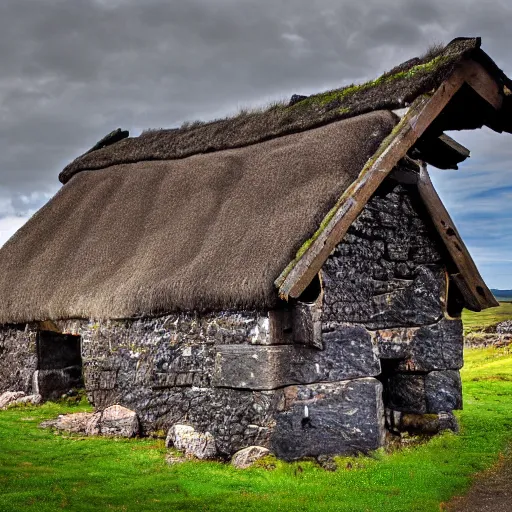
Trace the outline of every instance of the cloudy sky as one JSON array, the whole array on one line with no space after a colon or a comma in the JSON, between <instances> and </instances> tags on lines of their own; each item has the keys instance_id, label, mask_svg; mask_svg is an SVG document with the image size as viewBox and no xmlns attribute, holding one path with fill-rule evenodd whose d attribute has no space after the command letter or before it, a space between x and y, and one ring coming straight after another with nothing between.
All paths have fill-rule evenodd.
<instances>
[{"instance_id":1,"label":"cloudy sky","mask_svg":"<svg viewBox=\"0 0 512 512\"><path fill-rule=\"evenodd\" d=\"M58 173L69 162L114 128L122 127L137 136L144 128L175 127L187 120L205 120L232 113L244 107L259 106L298 93L307 94L373 78L398 63L422 53L428 45L461 36L483 36L483 47L506 73L512 77L511 42L512 3L508 0L348 0L0 0L0 245L59 189ZM451 134L472 150L472 157L457 171L431 171L434 182L490 287L512 289L512 135L482 131Z\"/></svg>"}]
</instances>

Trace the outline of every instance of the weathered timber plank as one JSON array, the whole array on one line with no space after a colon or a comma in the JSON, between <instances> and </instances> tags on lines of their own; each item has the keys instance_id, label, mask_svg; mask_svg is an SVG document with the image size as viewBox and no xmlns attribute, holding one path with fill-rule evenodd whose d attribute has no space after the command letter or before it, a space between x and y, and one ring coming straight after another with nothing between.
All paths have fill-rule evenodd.
<instances>
[{"instance_id":1,"label":"weathered timber plank","mask_svg":"<svg viewBox=\"0 0 512 512\"><path fill-rule=\"evenodd\" d=\"M466 81L476 92L496 109L498 110L502 107L503 101L503 96L497 83L485 69L482 65L474 61L468 61L465 65Z\"/></svg>"},{"instance_id":2,"label":"weathered timber plank","mask_svg":"<svg viewBox=\"0 0 512 512\"><path fill-rule=\"evenodd\" d=\"M412 146L460 88L465 80L465 68L458 68L430 97L422 96L417 99L390 135L383 142L376 153L367 163L358 177L337 202L331 217L322 231L315 234L316 238L286 274L288 268L276 281L280 296L286 300L290 297L297 298L316 275L331 252L340 241L378 187L393 168Z\"/></svg>"},{"instance_id":3,"label":"weathered timber plank","mask_svg":"<svg viewBox=\"0 0 512 512\"><path fill-rule=\"evenodd\" d=\"M460 274L457 278L458 283L461 277L467 286L459 287L467 302L467 306L476 311L499 305L481 277L469 253L452 220L434 188L425 165L421 169L418 184L418 190L436 228Z\"/></svg>"},{"instance_id":4,"label":"weathered timber plank","mask_svg":"<svg viewBox=\"0 0 512 512\"><path fill-rule=\"evenodd\" d=\"M451 137L444 133L438 137L443 143L450 147L450 149L460 154L461 157L468 158L470 155L470 150Z\"/></svg>"},{"instance_id":5,"label":"weathered timber plank","mask_svg":"<svg viewBox=\"0 0 512 512\"><path fill-rule=\"evenodd\" d=\"M409 153L415 159L424 161L429 164L440 169L458 169L458 164L468 158L470 153L468 149L461 145L445 134L442 134L438 137L427 133L416 142Z\"/></svg>"}]
</instances>

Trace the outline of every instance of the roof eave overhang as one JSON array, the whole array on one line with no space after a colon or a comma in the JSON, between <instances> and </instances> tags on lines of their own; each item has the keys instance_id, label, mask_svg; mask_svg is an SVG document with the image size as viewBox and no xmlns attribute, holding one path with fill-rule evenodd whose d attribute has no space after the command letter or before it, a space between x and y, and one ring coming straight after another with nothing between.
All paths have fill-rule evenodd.
<instances>
[{"instance_id":1,"label":"roof eave overhang","mask_svg":"<svg viewBox=\"0 0 512 512\"><path fill-rule=\"evenodd\" d=\"M507 92L502 82L495 79L479 62L471 59L462 62L446 80L431 94L422 95L416 99L410 108L391 133L381 144L376 153L369 159L357 178L339 199L324 219L311 239L307 240L298 252L295 259L285 268L275 282L280 297L285 300L299 297L318 272L376 190L397 164L408 152L464 84L468 85L498 111L502 108ZM467 308L478 311L499 305L481 277L474 263L432 185L425 169L418 185L425 202L430 201L433 206L429 211L433 219L437 208L457 235L452 239L439 226L434 222L458 270L454 277L465 299Z\"/></svg>"}]
</instances>

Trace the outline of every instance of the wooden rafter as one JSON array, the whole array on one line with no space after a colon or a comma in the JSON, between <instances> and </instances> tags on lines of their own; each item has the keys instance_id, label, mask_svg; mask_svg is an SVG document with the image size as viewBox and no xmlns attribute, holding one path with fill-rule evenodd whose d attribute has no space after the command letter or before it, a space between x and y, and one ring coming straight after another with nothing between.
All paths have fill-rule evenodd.
<instances>
[{"instance_id":1,"label":"wooden rafter","mask_svg":"<svg viewBox=\"0 0 512 512\"><path fill-rule=\"evenodd\" d=\"M299 297L321 267L382 182L395 166L407 153L432 122L441 112L461 86L466 82L491 104L498 105L497 93L501 99L501 94L497 85L483 67L473 61L467 61L452 73L431 96L426 95L418 97L413 104L391 133L381 144L375 155L369 160L357 178L341 197L322 223L320 228L309 241L305 243L295 258L275 281L280 297L286 300ZM479 295L478 304L481 309L495 305L495 301L482 280L468 252L459 277L454 276L472 286L471 294L467 293L468 299L475 291ZM471 284L470 275L474 274L476 281ZM490 83L488 79L492 80L497 89Z\"/></svg>"},{"instance_id":2,"label":"wooden rafter","mask_svg":"<svg viewBox=\"0 0 512 512\"><path fill-rule=\"evenodd\" d=\"M466 76L465 81L469 85L483 98L496 109L498 110L502 107L503 101L503 95L498 84L497 83L481 64L471 60L465 63L465 72Z\"/></svg>"},{"instance_id":3,"label":"wooden rafter","mask_svg":"<svg viewBox=\"0 0 512 512\"><path fill-rule=\"evenodd\" d=\"M450 147L453 151L458 153L462 157L467 159L470 155L470 150L449 136L443 133L439 138L445 145Z\"/></svg>"},{"instance_id":4,"label":"wooden rafter","mask_svg":"<svg viewBox=\"0 0 512 512\"><path fill-rule=\"evenodd\" d=\"M428 130L425 135L417 141L409 153L416 159L424 161L431 165L440 169L457 169L459 164L470 156L470 151L453 139L444 133L437 137L428 136Z\"/></svg>"}]
</instances>

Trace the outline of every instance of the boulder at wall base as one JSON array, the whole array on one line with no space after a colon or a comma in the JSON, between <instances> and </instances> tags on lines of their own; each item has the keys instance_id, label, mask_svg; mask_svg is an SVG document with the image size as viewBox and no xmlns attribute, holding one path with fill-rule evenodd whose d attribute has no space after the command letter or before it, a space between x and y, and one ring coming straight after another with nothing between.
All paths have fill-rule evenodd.
<instances>
[{"instance_id":1,"label":"boulder at wall base","mask_svg":"<svg viewBox=\"0 0 512 512\"><path fill-rule=\"evenodd\" d=\"M401 413L403 412L386 409L386 422L390 431L396 434L403 432L407 432L413 435L434 435L447 430L454 432L459 432L459 426L456 418L452 411L427 414Z\"/></svg>"},{"instance_id":2,"label":"boulder at wall base","mask_svg":"<svg viewBox=\"0 0 512 512\"><path fill-rule=\"evenodd\" d=\"M259 446L251 446L238 451L234 454L231 460L231 464L235 467L241 469L245 469L251 467L255 462L264 457L270 454L270 452L267 448Z\"/></svg>"},{"instance_id":3,"label":"boulder at wall base","mask_svg":"<svg viewBox=\"0 0 512 512\"><path fill-rule=\"evenodd\" d=\"M91 420L95 413L72 413L74 414L60 415L56 419L44 421L40 425L41 428L52 428L66 432L75 433L86 434L87 425Z\"/></svg>"},{"instance_id":4,"label":"boulder at wall base","mask_svg":"<svg viewBox=\"0 0 512 512\"><path fill-rule=\"evenodd\" d=\"M166 447L174 447L179 450L184 452L187 457L201 459L213 459L217 455L217 451L214 438L209 432L203 433L197 432L193 427L185 425L175 425L169 429L166 441Z\"/></svg>"},{"instance_id":5,"label":"boulder at wall base","mask_svg":"<svg viewBox=\"0 0 512 512\"><path fill-rule=\"evenodd\" d=\"M136 412L119 405L113 405L100 412L95 413L87 424L86 431L86 435L99 435L111 437L124 437L129 438L137 436L140 430L139 421Z\"/></svg>"},{"instance_id":6,"label":"boulder at wall base","mask_svg":"<svg viewBox=\"0 0 512 512\"><path fill-rule=\"evenodd\" d=\"M18 399L25 396L25 393L21 391L15 392L8 391L0 395L0 409L5 409L9 405L13 403Z\"/></svg>"},{"instance_id":7,"label":"boulder at wall base","mask_svg":"<svg viewBox=\"0 0 512 512\"><path fill-rule=\"evenodd\" d=\"M23 396L15 400L15 404L37 405L41 403L42 401L42 396L39 394L32 394L34 395L29 395Z\"/></svg>"},{"instance_id":8,"label":"boulder at wall base","mask_svg":"<svg viewBox=\"0 0 512 512\"><path fill-rule=\"evenodd\" d=\"M130 438L136 436L139 432L139 421L136 413L124 407L118 405L114 405L102 411L94 413L77 413L65 415L60 415L57 419L45 421L39 425L43 428L52 428L63 431L82 434L91 436L96 435L100 435L110 437L125 437Z\"/></svg>"}]
</instances>

